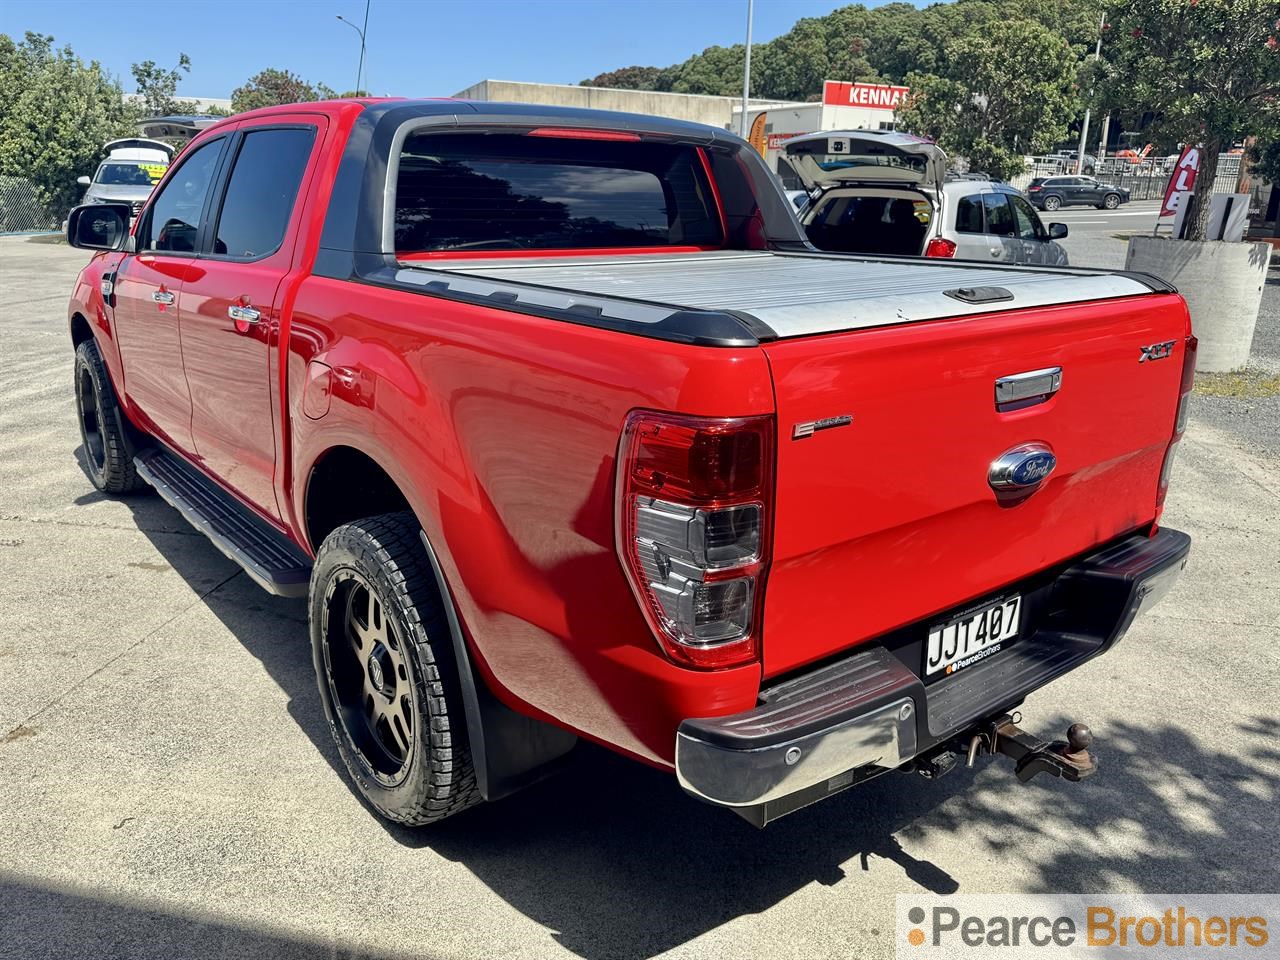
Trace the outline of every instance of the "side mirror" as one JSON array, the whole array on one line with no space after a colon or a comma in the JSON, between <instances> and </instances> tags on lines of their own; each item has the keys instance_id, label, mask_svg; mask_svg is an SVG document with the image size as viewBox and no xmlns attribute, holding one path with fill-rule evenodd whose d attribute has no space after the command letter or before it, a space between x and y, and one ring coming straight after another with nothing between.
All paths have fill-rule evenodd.
<instances>
[{"instance_id":1,"label":"side mirror","mask_svg":"<svg viewBox=\"0 0 1280 960\"><path fill-rule=\"evenodd\" d=\"M118 203L83 204L71 210L67 223L67 240L72 247L95 250L119 250L124 248L129 232L131 209L129 204Z\"/></svg>"},{"instance_id":2,"label":"side mirror","mask_svg":"<svg viewBox=\"0 0 1280 960\"><path fill-rule=\"evenodd\" d=\"M86 176L79 176L76 181L78 185L86 187L90 186L91 182L90 177Z\"/></svg>"},{"instance_id":3,"label":"side mirror","mask_svg":"<svg viewBox=\"0 0 1280 960\"><path fill-rule=\"evenodd\" d=\"M1066 224L1060 223L1048 223L1049 239L1058 240L1068 237L1068 228Z\"/></svg>"}]
</instances>

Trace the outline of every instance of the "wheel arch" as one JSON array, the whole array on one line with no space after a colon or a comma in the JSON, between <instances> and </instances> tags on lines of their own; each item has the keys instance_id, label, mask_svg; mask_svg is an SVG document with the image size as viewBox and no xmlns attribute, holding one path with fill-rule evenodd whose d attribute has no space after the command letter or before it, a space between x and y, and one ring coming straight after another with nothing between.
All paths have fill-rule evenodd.
<instances>
[{"instance_id":1,"label":"wheel arch","mask_svg":"<svg viewBox=\"0 0 1280 960\"><path fill-rule=\"evenodd\" d=\"M94 338L93 330L87 318L81 312L77 311L71 315L69 323L69 330L74 348L78 348L81 343Z\"/></svg>"},{"instance_id":2,"label":"wheel arch","mask_svg":"<svg viewBox=\"0 0 1280 960\"><path fill-rule=\"evenodd\" d=\"M309 542L314 552L333 529L352 521L377 514L409 512L417 519L420 540L430 564L450 635L464 707L469 744L481 796L487 800L499 799L552 773L553 763L568 753L577 741L576 735L538 719L521 714L502 703L491 690L473 660L456 604L422 517L393 476L373 455L344 443L324 450L310 466L300 515Z\"/></svg>"}]
</instances>

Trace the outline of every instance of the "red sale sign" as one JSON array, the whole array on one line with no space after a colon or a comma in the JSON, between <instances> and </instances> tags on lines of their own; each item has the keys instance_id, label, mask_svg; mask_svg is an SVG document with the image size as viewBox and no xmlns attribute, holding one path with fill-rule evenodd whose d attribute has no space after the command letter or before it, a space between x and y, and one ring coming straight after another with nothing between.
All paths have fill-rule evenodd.
<instances>
[{"instance_id":1,"label":"red sale sign","mask_svg":"<svg viewBox=\"0 0 1280 960\"><path fill-rule=\"evenodd\" d=\"M890 85L833 81L824 81L823 104L835 106L852 106L876 109L892 110L898 106L906 99L910 92L908 87Z\"/></svg>"},{"instance_id":2,"label":"red sale sign","mask_svg":"<svg viewBox=\"0 0 1280 960\"><path fill-rule=\"evenodd\" d=\"M1181 192L1193 191L1200 160L1199 147L1188 145L1184 149L1170 177L1158 217L1173 216L1176 212L1176 195Z\"/></svg>"}]
</instances>

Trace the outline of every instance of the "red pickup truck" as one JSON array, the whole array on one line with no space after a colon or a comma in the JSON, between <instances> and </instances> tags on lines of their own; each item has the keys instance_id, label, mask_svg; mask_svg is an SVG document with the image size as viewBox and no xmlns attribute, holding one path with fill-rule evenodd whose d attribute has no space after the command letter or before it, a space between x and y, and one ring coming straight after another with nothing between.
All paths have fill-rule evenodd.
<instances>
[{"instance_id":1,"label":"red pickup truck","mask_svg":"<svg viewBox=\"0 0 1280 960\"><path fill-rule=\"evenodd\" d=\"M1179 575L1189 537L1157 526L1192 382L1195 346L1184 301L1155 277L1113 272L822 254L809 245L773 175L742 139L705 126L616 113L442 100L344 100L257 110L207 128L179 156L131 229L125 206L79 206L67 222L71 243L98 251L82 272L69 305L77 403L88 469L97 488L116 495L153 487L270 593L307 598L318 689L341 754L363 796L386 818L419 825L506 794L552 770L581 737L675 773L686 791L761 824L872 776L897 769L935 776L987 752L1011 756L1023 780L1041 771L1076 780L1094 771L1087 728L1075 727L1065 742L1043 742L1015 726L1010 712L1030 692L1108 650Z\"/></svg>"}]
</instances>

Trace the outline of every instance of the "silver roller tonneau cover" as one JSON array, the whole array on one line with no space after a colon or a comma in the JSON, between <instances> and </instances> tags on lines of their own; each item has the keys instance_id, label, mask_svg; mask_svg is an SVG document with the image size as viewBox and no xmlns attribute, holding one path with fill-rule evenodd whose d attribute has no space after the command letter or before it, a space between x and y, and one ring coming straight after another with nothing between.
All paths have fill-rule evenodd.
<instances>
[{"instance_id":1,"label":"silver roller tonneau cover","mask_svg":"<svg viewBox=\"0 0 1280 960\"><path fill-rule=\"evenodd\" d=\"M556 258L446 259L402 262L397 279L414 284L443 283L456 291L488 296L503 292L519 303L563 308L600 306L605 314L655 324L681 309L732 311L747 314L771 328L779 339L968 315L1144 295L1161 288L1131 275L1065 268L1005 267L953 261L899 260L758 251L711 251L698 253L612 255ZM1012 296L985 302L967 302L954 296L956 289L1001 287Z\"/></svg>"}]
</instances>

